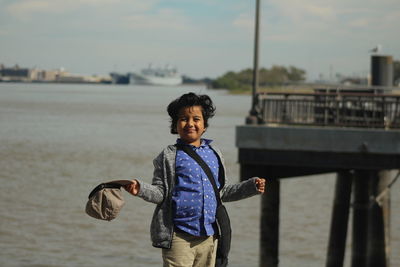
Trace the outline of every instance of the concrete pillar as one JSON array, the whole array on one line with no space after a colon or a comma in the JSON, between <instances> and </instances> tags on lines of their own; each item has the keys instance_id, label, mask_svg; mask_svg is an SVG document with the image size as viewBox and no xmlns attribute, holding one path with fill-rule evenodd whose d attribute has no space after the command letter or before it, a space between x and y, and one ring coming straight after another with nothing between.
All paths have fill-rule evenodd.
<instances>
[{"instance_id":1,"label":"concrete pillar","mask_svg":"<svg viewBox=\"0 0 400 267\"><path fill-rule=\"evenodd\" d=\"M353 173L350 171L340 171L337 175L335 190L334 200L331 223L330 234L328 246L327 258L326 267L342 267L344 262L345 251L347 234L348 224L349 211L351 196L351 192L353 177Z\"/></svg>"}]
</instances>

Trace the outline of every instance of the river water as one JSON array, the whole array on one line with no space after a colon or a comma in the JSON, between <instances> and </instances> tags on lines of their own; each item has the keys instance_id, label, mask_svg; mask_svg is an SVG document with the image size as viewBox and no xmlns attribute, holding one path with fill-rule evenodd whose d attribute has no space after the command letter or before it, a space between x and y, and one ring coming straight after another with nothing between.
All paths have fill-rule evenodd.
<instances>
[{"instance_id":1,"label":"river water","mask_svg":"<svg viewBox=\"0 0 400 267\"><path fill-rule=\"evenodd\" d=\"M152 159L167 145L175 142L176 136L169 134L169 119L165 109L168 103L182 94L190 91L209 94L217 105L217 114L211 121L205 137L213 139L225 155L230 182L238 182L237 150L235 146L235 126L243 123L250 107L250 97L230 95L223 91L208 90L201 86L159 87L99 85L82 85L3 83L0 87L0 177L1 183L0 206L0 266L62 267L71 266L113 266L117 267L134 266L161 266L161 251L151 246L149 234L149 225L154 206L125 193L126 204L118 218L110 222L99 221L86 215L84 209L88 193L99 183L115 179L141 178L150 182L152 175ZM334 173L300 178L281 180L280 267L324 266L325 262L335 179ZM254 197L242 201L226 204L231 216L233 231L233 240L230 258L230 267L249 266L258 266L259 252L258 246L260 198ZM394 184L392 191L392 230L392 266L400 266L400 207L399 184ZM351 241L348 237L345 266L349 266Z\"/></svg>"}]
</instances>

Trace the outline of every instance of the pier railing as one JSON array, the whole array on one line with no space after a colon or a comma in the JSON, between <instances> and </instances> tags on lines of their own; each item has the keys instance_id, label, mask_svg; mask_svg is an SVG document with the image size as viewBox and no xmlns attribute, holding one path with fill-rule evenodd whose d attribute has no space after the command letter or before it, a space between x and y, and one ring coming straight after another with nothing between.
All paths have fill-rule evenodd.
<instances>
[{"instance_id":1,"label":"pier railing","mask_svg":"<svg viewBox=\"0 0 400 267\"><path fill-rule=\"evenodd\" d=\"M260 93L256 96L258 100L257 107L260 123L298 125L344 127L379 128L392 129L396 129L400 128L400 94L377 91L348 91L316 90L312 93L290 93L278 92Z\"/></svg>"}]
</instances>

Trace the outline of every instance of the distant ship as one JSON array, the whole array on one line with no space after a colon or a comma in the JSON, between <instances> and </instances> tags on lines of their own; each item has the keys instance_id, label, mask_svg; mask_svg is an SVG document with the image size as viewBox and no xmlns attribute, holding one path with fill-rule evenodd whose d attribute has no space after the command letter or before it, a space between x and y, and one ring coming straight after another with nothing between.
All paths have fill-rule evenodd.
<instances>
[{"instance_id":1,"label":"distant ship","mask_svg":"<svg viewBox=\"0 0 400 267\"><path fill-rule=\"evenodd\" d=\"M130 84L154 85L159 85L174 86L182 84L182 76L178 72L176 68L171 68L167 66L163 68L154 68L150 65L148 68L142 69L140 73L130 73Z\"/></svg>"},{"instance_id":2,"label":"distant ship","mask_svg":"<svg viewBox=\"0 0 400 267\"><path fill-rule=\"evenodd\" d=\"M111 79L112 84L129 84L130 79L130 75L128 74L123 74L119 73L114 72L110 73Z\"/></svg>"}]
</instances>

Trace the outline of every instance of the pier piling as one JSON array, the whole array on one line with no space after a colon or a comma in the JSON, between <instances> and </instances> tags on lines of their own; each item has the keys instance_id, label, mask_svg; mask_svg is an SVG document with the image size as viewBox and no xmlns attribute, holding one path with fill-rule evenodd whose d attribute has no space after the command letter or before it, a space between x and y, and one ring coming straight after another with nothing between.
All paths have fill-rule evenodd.
<instances>
[{"instance_id":1,"label":"pier piling","mask_svg":"<svg viewBox=\"0 0 400 267\"><path fill-rule=\"evenodd\" d=\"M367 254L368 221L369 199L370 201L369 189L369 185L371 178L368 171L356 170L354 177L354 191L353 214L352 253L351 267L359 267L366 266Z\"/></svg>"},{"instance_id":2,"label":"pier piling","mask_svg":"<svg viewBox=\"0 0 400 267\"><path fill-rule=\"evenodd\" d=\"M343 267L345 252L347 234L348 226L348 221L351 197L351 193L353 178L353 171L342 171L337 174L332 215L330 233L328 248L326 267Z\"/></svg>"},{"instance_id":3,"label":"pier piling","mask_svg":"<svg viewBox=\"0 0 400 267\"><path fill-rule=\"evenodd\" d=\"M375 197L386 188L389 183L390 177L390 171L381 171L379 172L374 172L371 178L370 191L371 198L370 199L369 214L368 241L367 248L368 252L367 259L367 267L384 266L389 266L390 246L389 248L390 240L389 230L390 228L390 200L389 191L382 199L380 204L376 201Z\"/></svg>"},{"instance_id":4,"label":"pier piling","mask_svg":"<svg viewBox=\"0 0 400 267\"><path fill-rule=\"evenodd\" d=\"M260 267L277 267L279 263L279 217L280 195L280 183L279 179L268 179L268 185L266 190L266 194L263 194L261 201L261 212L260 231L261 229L260 238L260 250L264 252L260 254Z\"/></svg>"}]
</instances>

